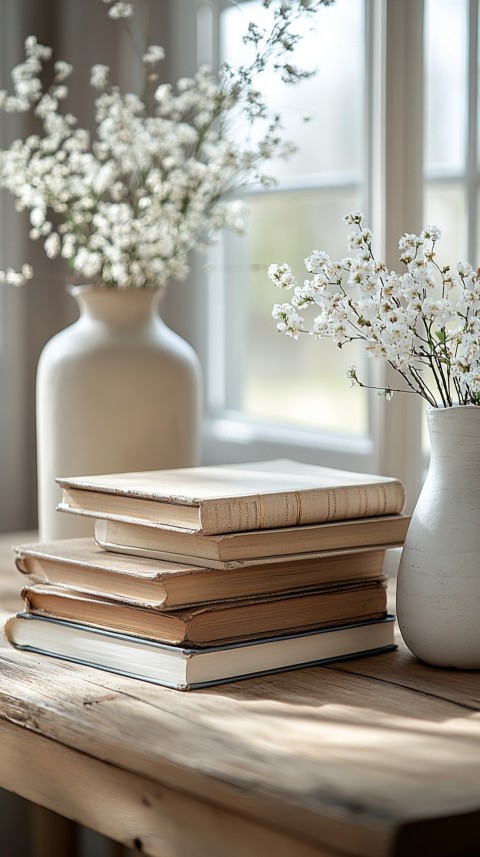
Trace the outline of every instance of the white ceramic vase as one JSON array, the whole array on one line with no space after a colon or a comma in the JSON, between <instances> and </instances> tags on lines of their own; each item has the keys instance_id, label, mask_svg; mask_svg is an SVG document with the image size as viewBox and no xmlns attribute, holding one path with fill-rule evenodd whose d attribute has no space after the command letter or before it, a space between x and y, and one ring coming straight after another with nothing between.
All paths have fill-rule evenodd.
<instances>
[{"instance_id":1,"label":"white ceramic vase","mask_svg":"<svg viewBox=\"0 0 480 857\"><path fill-rule=\"evenodd\" d=\"M201 378L199 361L191 346L166 326L158 314L160 291L139 289L126 290L74 287L69 290L79 304L80 319L48 341L40 357L37 375L37 449L39 534L42 541L92 534L94 522L81 516L56 512L60 491L55 482L55 477L188 466L198 464L200 436Z\"/></svg>"},{"instance_id":2,"label":"white ceramic vase","mask_svg":"<svg viewBox=\"0 0 480 857\"><path fill-rule=\"evenodd\" d=\"M409 649L422 660L432 665L465 669L480 669L480 407L467 405L448 408L429 408L428 421L431 443L431 459L427 477L412 517L399 567L397 591L397 616L402 635Z\"/></svg>"}]
</instances>

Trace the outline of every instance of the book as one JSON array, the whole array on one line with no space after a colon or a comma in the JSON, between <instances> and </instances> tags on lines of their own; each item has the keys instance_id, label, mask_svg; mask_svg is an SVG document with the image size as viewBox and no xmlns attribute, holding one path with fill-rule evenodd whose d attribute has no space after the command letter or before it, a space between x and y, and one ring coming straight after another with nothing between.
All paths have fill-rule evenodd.
<instances>
[{"instance_id":1,"label":"book","mask_svg":"<svg viewBox=\"0 0 480 857\"><path fill-rule=\"evenodd\" d=\"M187 690L270 673L331 662L336 660L394 649L394 621L391 615L382 620L332 629L285 635L277 638L194 650L182 647L165 645L127 635L22 613L7 619L4 631L8 642L18 649L54 657L130 677L181 690Z\"/></svg>"},{"instance_id":2,"label":"book","mask_svg":"<svg viewBox=\"0 0 480 857\"><path fill-rule=\"evenodd\" d=\"M323 584L368 579L377 579L382 576L385 551L381 549L365 549L295 557L279 563L275 559L229 569L216 569L157 559L142 558L105 551L90 538L75 538L42 543L19 545L14 548L16 565L29 581L36 583L52 583L86 593L117 596L146 601L165 610L206 602L271 595L295 590L315 588Z\"/></svg>"},{"instance_id":3,"label":"book","mask_svg":"<svg viewBox=\"0 0 480 857\"><path fill-rule=\"evenodd\" d=\"M289 556L364 547L384 547L403 544L410 518L402 514L310 525L277 528L269 530L242 531L234 533L205 535L190 531L181 531L153 525L142 525L107 519L97 520L95 526L95 541L107 550L161 559L182 561L192 565L208 565L224 568L272 557L285 559Z\"/></svg>"},{"instance_id":4,"label":"book","mask_svg":"<svg viewBox=\"0 0 480 857\"><path fill-rule=\"evenodd\" d=\"M242 639L252 639L315 628L331 626L381 618L386 614L387 597L385 581L360 581L350 584L324 586L317 591L255 600L240 600L207 604L165 612L145 602L136 602L122 598L87 595L49 585L36 584L21 590L27 612L104 628L169 643L196 647Z\"/></svg>"},{"instance_id":5,"label":"book","mask_svg":"<svg viewBox=\"0 0 480 857\"><path fill-rule=\"evenodd\" d=\"M337 470L288 460L280 459L236 465L221 465L130 473L120 473L56 479L62 490L62 499L57 508L62 511L85 515L156 524L207 534L255 530L402 513L405 501L403 484L395 478Z\"/></svg>"}]
</instances>

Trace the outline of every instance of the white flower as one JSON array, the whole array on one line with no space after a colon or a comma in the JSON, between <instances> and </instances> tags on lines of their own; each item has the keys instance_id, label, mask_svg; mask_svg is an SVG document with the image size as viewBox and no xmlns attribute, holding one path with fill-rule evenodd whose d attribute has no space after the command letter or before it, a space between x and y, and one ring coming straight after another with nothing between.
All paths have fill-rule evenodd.
<instances>
[{"instance_id":1,"label":"white flower","mask_svg":"<svg viewBox=\"0 0 480 857\"><path fill-rule=\"evenodd\" d=\"M268 275L274 284L280 288L290 289L296 285L296 280L293 275L290 267L285 263L281 265L277 265L273 264L268 267Z\"/></svg>"},{"instance_id":2,"label":"white flower","mask_svg":"<svg viewBox=\"0 0 480 857\"><path fill-rule=\"evenodd\" d=\"M409 250L415 253L417 247L421 242L417 235L407 233L402 236L399 241L398 246L400 251L404 252Z\"/></svg>"},{"instance_id":3,"label":"white flower","mask_svg":"<svg viewBox=\"0 0 480 857\"><path fill-rule=\"evenodd\" d=\"M346 375L351 380L351 387L360 386L357 376L357 366L352 364L348 367Z\"/></svg>"},{"instance_id":4,"label":"white flower","mask_svg":"<svg viewBox=\"0 0 480 857\"><path fill-rule=\"evenodd\" d=\"M303 318L287 303L274 305L272 312L273 318L277 320L277 329L293 339L298 339L299 334L303 329Z\"/></svg>"},{"instance_id":5,"label":"white flower","mask_svg":"<svg viewBox=\"0 0 480 857\"><path fill-rule=\"evenodd\" d=\"M74 236L70 234L66 234L63 238L61 253L62 257L66 259L71 259L74 257L75 253L76 244Z\"/></svg>"},{"instance_id":6,"label":"white flower","mask_svg":"<svg viewBox=\"0 0 480 857\"><path fill-rule=\"evenodd\" d=\"M133 6L131 3L123 2L115 2L111 7L108 12L109 17L116 19L125 19L130 18L133 14Z\"/></svg>"},{"instance_id":7,"label":"white flower","mask_svg":"<svg viewBox=\"0 0 480 857\"><path fill-rule=\"evenodd\" d=\"M378 393L379 396L384 396L387 401L391 401L393 397L393 391L389 388L384 388L386 389L379 390Z\"/></svg>"},{"instance_id":8,"label":"white flower","mask_svg":"<svg viewBox=\"0 0 480 857\"><path fill-rule=\"evenodd\" d=\"M95 64L91 69L90 83L94 88L99 89L103 89L108 85L109 66L101 64Z\"/></svg>"},{"instance_id":9,"label":"white flower","mask_svg":"<svg viewBox=\"0 0 480 857\"><path fill-rule=\"evenodd\" d=\"M46 238L45 244L45 249L46 255L50 258L55 258L59 254L61 247L61 242L59 237L57 233L53 232Z\"/></svg>"},{"instance_id":10,"label":"white flower","mask_svg":"<svg viewBox=\"0 0 480 857\"><path fill-rule=\"evenodd\" d=\"M5 271L0 270L0 284L4 283L18 287L24 285L26 281L33 277L33 271L30 265L24 264L22 267L21 272L17 272L10 268Z\"/></svg>"},{"instance_id":11,"label":"white flower","mask_svg":"<svg viewBox=\"0 0 480 857\"><path fill-rule=\"evenodd\" d=\"M68 88L65 86L57 86L52 89L52 95L55 99L59 100L65 100L68 94Z\"/></svg>"},{"instance_id":12,"label":"white flower","mask_svg":"<svg viewBox=\"0 0 480 857\"><path fill-rule=\"evenodd\" d=\"M64 61L57 61L54 65L55 76L57 81L63 81L68 78L71 74L73 70L72 65Z\"/></svg>"},{"instance_id":13,"label":"white flower","mask_svg":"<svg viewBox=\"0 0 480 857\"><path fill-rule=\"evenodd\" d=\"M348 244L348 249L359 249L368 248L372 240L372 234L370 230L366 228L362 228L357 231L350 234Z\"/></svg>"},{"instance_id":14,"label":"white flower","mask_svg":"<svg viewBox=\"0 0 480 857\"><path fill-rule=\"evenodd\" d=\"M345 223L349 225L360 224L364 218L364 214L361 212L353 212L345 215L343 219Z\"/></svg>"},{"instance_id":15,"label":"white flower","mask_svg":"<svg viewBox=\"0 0 480 857\"><path fill-rule=\"evenodd\" d=\"M21 273L25 281L32 279L33 275L33 270L31 266L27 263L26 263L22 265Z\"/></svg>"},{"instance_id":16,"label":"white flower","mask_svg":"<svg viewBox=\"0 0 480 857\"><path fill-rule=\"evenodd\" d=\"M31 209L30 216L30 221L33 227L38 229L44 224L45 220L45 209L42 207L37 207Z\"/></svg>"},{"instance_id":17,"label":"white flower","mask_svg":"<svg viewBox=\"0 0 480 857\"><path fill-rule=\"evenodd\" d=\"M474 272L472 266L467 263L459 261L457 264L457 270L459 275L463 278L471 277Z\"/></svg>"},{"instance_id":18,"label":"white flower","mask_svg":"<svg viewBox=\"0 0 480 857\"><path fill-rule=\"evenodd\" d=\"M345 322L341 321L337 323L332 325L331 324L330 335L335 344L342 345L349 341L352 338L349 334L349 325Z\"/></svg>"},{"instance_id":19,"label":"white flower","mask_svg":"<svg viewBox=\"0 0 480 857\"><path fill-rule=\"evenodd\" d=\"M102 262L100 254L90 252L85 248L80 248L74 260L74 264L75 270L88 278L95 277L100 271Z\"/></svg>"},{"instance_id":20,"label":"white flower","mask_svg":"<svg viewBox=\"0 0 480 857\"><path fill-rule=\"evenodd\" d=\"M457 313L455 308L448 299L442 299L434 300L430 298L426 298L423 302L422 311L423 316L428 318L434 320L437 325L441 326L445 326L450 323L455 321L457 317Z\"/></svg>"},{"instance_id":21,"label":"white flower","mask_svg":"<svg viewBox=\"0 0 480 857\"><path fill-rule=\"evenodd\" d=\"M312 254L304 260L306 269L309 272L313 272L318 269L327 266L331 265L331 260L329 256L323 251L314 250Z\"/></svg>"},{"instance_id":22,"label":"white flower","mask_svg":"<svg viewBox=\"0 0 480 857\"><path fill-rule=\"evenodd\" d=\"M441 231L438 227L433 225L434 226L427 226L421 233L421 238L436 241L440 240L441 236Z\"/></svg>"},{"instance_id":23,"label":"white flower","mask_svg":"<svg viewBox=\"0 0 480 857\"><path fill-rule=\"evenodd\" d=\"M156 45L150 45L146 51L143 56L143 62L146 64L154 64L164 59L165 55L165 52L163 47Z\"/></svg>"}]
</instances>

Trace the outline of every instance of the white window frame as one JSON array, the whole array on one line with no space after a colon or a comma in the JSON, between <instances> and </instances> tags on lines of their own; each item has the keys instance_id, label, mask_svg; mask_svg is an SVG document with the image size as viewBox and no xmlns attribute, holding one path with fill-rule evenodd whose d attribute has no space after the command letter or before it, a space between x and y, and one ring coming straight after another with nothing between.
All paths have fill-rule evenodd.
<instances>
[{"instance_id":1,"label":"white window frame","mask_svg":"<svg viewBox=\"0 0 480 857\"><path fill-rule=\"evenodd\" d=\"M368 94L367 110L369 114L367 149L369 153L370 190L366 205L370 212L370 224L377 239L376 252L393 269L398 263L398 239L403 232L422 229L423 179L423 0L366 0L366 51L367 73L374 83ZM423 465L421 446L421 402L418 396L396 396L389 404L372 392L369 399L371 436L360 440L331 437L318 432L275 427L258 423L244 422L226 412L220 416L209 411L208 404L216 373L223 371L217 356L209 347L209 303L207 283L202 260L195 260L190 285L169 295L167 319L195 345L203 364L208 391L204 424L203 460L207 462L244 460L284 456L350 469L398 475L405 482L410 507L414 504L421 486ZM191 10L192 0L176 0L172 13L173 29L173 53L180 57L192 56L195 38L185 25L187 6ZM386 368L375 365L376 383L394 383ZM224 0L209 0L213 15L225 4ZM217 282L210 300L221 300L222 286ZM205 5L205 0L196 0L197 7Z\"/></svg>"}]
</instances>

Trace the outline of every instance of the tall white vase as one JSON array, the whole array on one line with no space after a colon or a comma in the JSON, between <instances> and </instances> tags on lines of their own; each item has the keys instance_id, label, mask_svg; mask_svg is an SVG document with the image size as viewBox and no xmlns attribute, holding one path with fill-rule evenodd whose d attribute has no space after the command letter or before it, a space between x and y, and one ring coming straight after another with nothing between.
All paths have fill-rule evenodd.
<instances>
[{"instance_id":1,"label":"tall white vase","mask_svg":"<svg viewBox=\"0 0 480 857\"><path fill-rule=\"evenodd\" d=\"M127 290L74 287L70 290L80 307L80 319L48 341L40 357L37 375L37 434L39 533L41 540L59 539L93 534L93 522L85 518L55 511L61 495L55 477L190 466L198 463L200 437L201 377L199 361L191 346L166 326L158 315L159 292L155 290Z\"/></svg>"},{"instance_id":2,"label":"tall white vase","mask_svg":"<svg viewBox=\"0 0 480 857\"><path fill-rule=\"evenodd\" d=\"M403 638L412 652L425 662L438 666L475 669L480 668L480 406L458 406L450 408L429 408L428 420L431 442L431 459L427 477L412 518L399 567L397 593L397 616Z\"/></svg>"}]
</instances>

